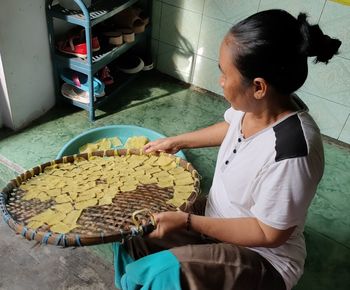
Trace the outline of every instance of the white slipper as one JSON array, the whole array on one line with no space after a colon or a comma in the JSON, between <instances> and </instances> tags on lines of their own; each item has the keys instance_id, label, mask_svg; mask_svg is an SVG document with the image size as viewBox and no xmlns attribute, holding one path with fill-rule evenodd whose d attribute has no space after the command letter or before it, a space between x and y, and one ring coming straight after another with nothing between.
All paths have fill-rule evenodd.
<instances>
[{"instance_id":1,"label":"white slipper","mask_svg":"<svg viewBox=\"0 0 350 290\"><path fill-rule=\"evenodd\" d=\"M61 88L61 92L63 96L69 99L79 102L87 104L90 102L89 95L89 93L74 86L66 83L64 83ZM94 98L94 101L96 101L96 98ZM102 97L100 94L99 97Z\"/></svg>"}]
</instances>

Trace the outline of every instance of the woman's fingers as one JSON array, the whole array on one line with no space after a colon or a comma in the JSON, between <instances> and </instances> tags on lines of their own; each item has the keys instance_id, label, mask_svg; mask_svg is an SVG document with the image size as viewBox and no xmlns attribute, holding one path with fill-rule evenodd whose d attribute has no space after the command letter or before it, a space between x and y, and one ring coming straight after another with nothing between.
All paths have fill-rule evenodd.
<instances>
[{"instance_id":1,"label":"woman's fingers","mask_svg":"<svg viewBox=\"0 0 350 290\"><path fill-rule=\"evenodd\" d=\"M165 138L159 139L158 140L147 143L143 148L143 150L147 153L153 152L156 151L171 153L175 153L179 150L174 142L170 141L172 140L170 136L169 138Z\"/></svg>"},{"instance_id":2,"label":"woman's fingers","mask_svg":"<svg viewBox=\"0 0 350 290\"><path fill-rule=\"evenodd\" d=\"M161 151L161 143L159 141L161 140L157 140L157 141L150 142L145 145L144 148L143 148L146 153L149 153L155 151Z\"/></svg>"}]
</instances>

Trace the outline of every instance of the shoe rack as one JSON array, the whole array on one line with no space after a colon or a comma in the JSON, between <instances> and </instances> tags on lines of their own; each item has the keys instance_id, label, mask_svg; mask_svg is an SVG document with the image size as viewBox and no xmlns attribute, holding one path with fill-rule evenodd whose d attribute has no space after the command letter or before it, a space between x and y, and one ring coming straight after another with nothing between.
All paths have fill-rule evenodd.
<instances>
[{"instance_id":1,"label":"shoe rack","mask_svg":"<svg viewBox=\"0 0 350 290\"><path fill-rule=\"evenodd\" d=\"M90 121L95 121L95 110L109 98L116 95L120 89L129 83L134 78L132 76L120 83L120 85L114 87L104 98L99 98L96 102L94 96L93 79L95 74L108 64L126 52L135 45L141 42L145 44L146 49L150 49L150 42L151 38L150 25L146 28L145 32L135 35L135 41L123 44L110 50L99 53L93 52L92 47L92 29L95 25L100 24L124 10L139 2L145 5L145 9L150 16L151 10L151 0L92 0L91 6L87 8L82 0L73 0L80 8L80 10L69 10L62 7L53 0L45 0L46 12L50 47L53 65L55 84L55 91L59 101L63 99L78 107L87 110ZM63 54L56 49L55 28L56 23L55 19L60 19L66 22L80 27L85 30L85 37L87 49L87 54L86 58L81 58L74 56ZM68 68L82 73L88 76L89 98L89 103L84 103L64 98L60 91L61 83L58 70L62 68Z\"/></svg>"}]
</instances>

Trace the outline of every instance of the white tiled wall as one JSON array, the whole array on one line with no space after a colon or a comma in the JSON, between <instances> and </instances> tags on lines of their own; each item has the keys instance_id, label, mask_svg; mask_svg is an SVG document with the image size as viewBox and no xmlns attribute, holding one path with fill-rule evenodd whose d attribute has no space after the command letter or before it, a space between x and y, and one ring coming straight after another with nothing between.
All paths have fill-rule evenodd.
<instances>
[{"instance_id":1,"label":"white tiled wall","mask_svg":"<svg viewBox=\"0 0 350 290\"><path fill-rule=\"evenodd\" d=\"M218 84L219 73L218 66L218 51L221 40L231 26L238 21L258 11L275 8L285 9L295 16L300 12L307 12L310 23L318 23L325 33L342 40L342 44L340 54L332 59L328 65L321 64L314 64L310 59L309 68L309 76L305 84L298 93L308 105L312 114L321 128L322 133L343 142L350 143L350 6L346 6L327 0L248 0L154 0L153 5L153 22L152 45L156 63L159 70L184 81L222 95L222 91Z\"/></svg>"}]
</instances>

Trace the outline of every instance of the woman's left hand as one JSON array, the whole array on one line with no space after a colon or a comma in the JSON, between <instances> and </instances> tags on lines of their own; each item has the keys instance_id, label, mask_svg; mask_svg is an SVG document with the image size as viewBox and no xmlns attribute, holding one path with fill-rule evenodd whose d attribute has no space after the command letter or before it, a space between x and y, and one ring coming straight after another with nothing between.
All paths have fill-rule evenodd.
<instances>
[{"instance_id":1,"label":"woman's left hand","mask_svg":"<svg viewBox=\"0 0 350 290\"><path fill-rule=\"evenodd\" d=\"M180 211L173 212L167 211L169 212L164 212L156 214L154 214L154 216L156 223L157 227L156 228L153 232L148 235L148 237L153 238L161 238L165 236L167 234L173 231L186 228L186 225L188 213L187 213Z\"/></svg>"}]
</instances>

